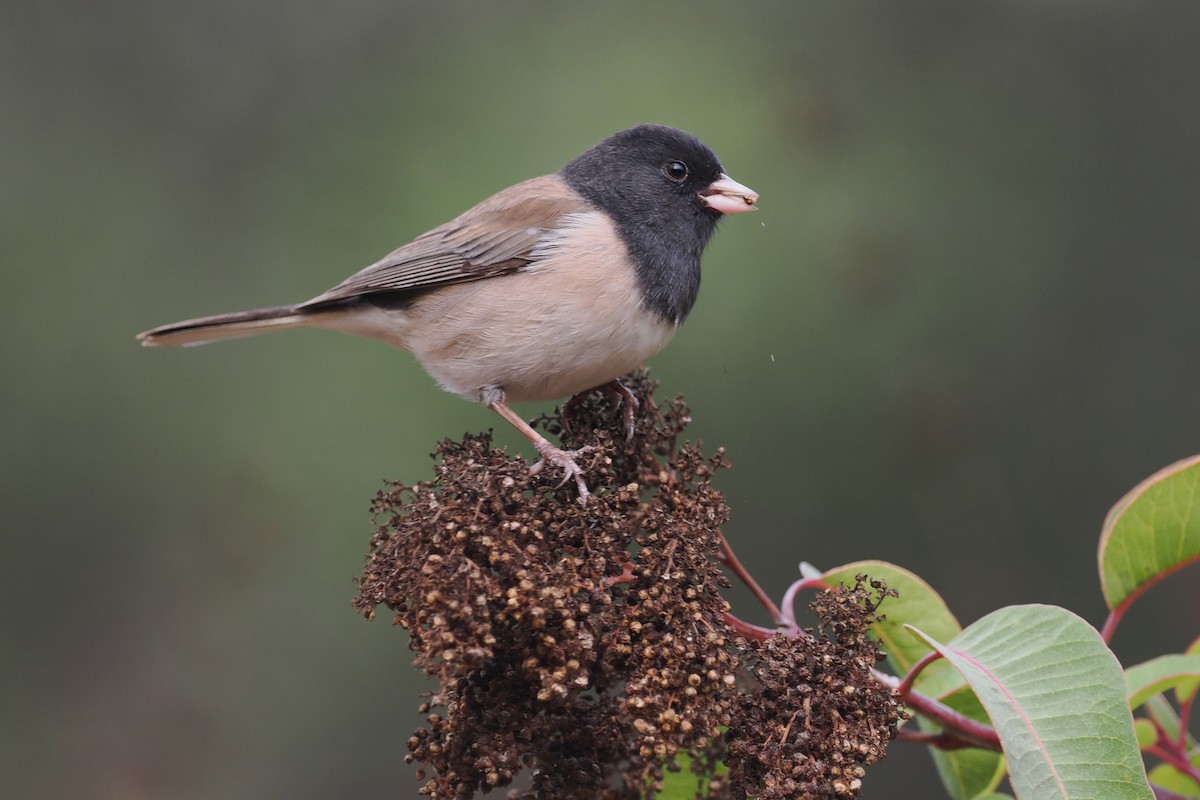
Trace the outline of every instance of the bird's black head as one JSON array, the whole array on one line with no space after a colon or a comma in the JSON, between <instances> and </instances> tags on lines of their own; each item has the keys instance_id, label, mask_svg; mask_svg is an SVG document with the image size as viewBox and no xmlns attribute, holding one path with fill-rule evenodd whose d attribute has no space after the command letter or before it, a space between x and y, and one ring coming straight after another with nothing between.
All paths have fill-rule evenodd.
<instances>
[{"instance_id":1,"label":"bird's black head","mask_svg":"<svg viewBox=\"0 0 1200 800\"><path fill-rule=\"evenodd\" d=\"M564 167L560 174L568 185L612 218L635 263L648 307L676 324L681 323L695 302L700 282L700 256L723 213L753 208L758 196L725 176L719 159L704 143L682 131L661 125L640 125L611 136Z\"/></svg>"}]
</instances>

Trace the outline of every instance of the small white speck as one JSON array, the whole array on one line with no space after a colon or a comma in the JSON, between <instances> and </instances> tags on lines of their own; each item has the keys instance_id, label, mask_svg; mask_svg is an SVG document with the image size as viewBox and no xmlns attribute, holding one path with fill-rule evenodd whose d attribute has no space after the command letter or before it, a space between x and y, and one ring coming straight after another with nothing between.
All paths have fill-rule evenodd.
<instances>
[{"instance_id":1,"label":"small white speck","mask_svg":"<svg viewBox=\"0 0 1200 800\"><path fill-rule=\"evenodd\" d=\"M765 224L765 222L761 222L760 224L762 227L766 227Z\"/></svg>"},{"instance_id":2,"label":"small white speck","mask_svg":"<svg viewBox=\"0 0 1200 800\"><path fill-rule=\"evenodd\" d=\"M773 363L775 362L775 358L773 354L770 354L770 358Z\"/></svg>"}]
</instances>

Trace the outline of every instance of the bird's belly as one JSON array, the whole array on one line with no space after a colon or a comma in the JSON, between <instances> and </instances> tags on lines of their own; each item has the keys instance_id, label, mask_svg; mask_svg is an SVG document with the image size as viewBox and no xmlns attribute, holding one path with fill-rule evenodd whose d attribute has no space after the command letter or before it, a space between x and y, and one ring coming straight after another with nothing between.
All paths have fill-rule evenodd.
<instances>
[{"instance_id":1,"label":"bird's belly","mask_svg":"<svg viewBox=\"0 0 1200 800\"><path fill-rule=\"evenodd\" d=\"M545 401L565 397L605 383L643 364L669 342L677 327L644 308L637 288L610 284L601 291L574 291L564 296L545 287L544 273L520 273L439 290L428 305L437 307L438 325L421 325L422 332L409 338L408 346L431 375L447 390L477 401L482 390L500 388L510 402ZM430 309L412 309L424 317Z\"/></svg>"}]
</instances>

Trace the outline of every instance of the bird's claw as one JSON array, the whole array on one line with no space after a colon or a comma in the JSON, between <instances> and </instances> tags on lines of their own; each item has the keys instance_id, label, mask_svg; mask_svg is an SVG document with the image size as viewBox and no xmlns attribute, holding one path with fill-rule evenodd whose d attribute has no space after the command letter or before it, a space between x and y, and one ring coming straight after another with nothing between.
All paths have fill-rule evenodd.
<instances>
[{"instance_id":1,"label":"bird's claw","mask_svg":"<svg viewBox=\"0 0 1200 800\"><path fill-rule=\"evenodd\" d=\"M625 443L631 442L634 436L636 415L641 403L630 389L619 380L615 379L608 383L573 395L564 405L560 418L561 423L565 432L570 434L571 430L570 419L576 407L591 393L598 390L605 392L615 405L622 405L625 428Z\"/></svg>"},{"instance_id":2,"label":"bird's claw","mask_svg":"<svg viewBox=\"0 0 1200 800\"><path fill-rule=\"evenodd\" d=\"M557 486L561 487L566 484L568 480L574 478L579 492L579 500L581 505L586 505L590 493L583 478L583 471L574 459L593 449L592 445L573 450L563 450L547 442L535 445L542 458L531 467L530 474L534 475L539 474L547 463L564 471L564 476Z\"/></svg>"},{"instance_id":3,"label":"bird's claw","mask_svg":"<svg viewBox=\"0 0 1200 800\"><path fill-rule=\"evenodd\" d=\"M640 402L630 389L619 381L614 381L611 389L618 398L623 401L623 412L626 429L626 443L632 442L635 432L635 421L637 412L640 406Z\"/></svg>"}]
</instances>

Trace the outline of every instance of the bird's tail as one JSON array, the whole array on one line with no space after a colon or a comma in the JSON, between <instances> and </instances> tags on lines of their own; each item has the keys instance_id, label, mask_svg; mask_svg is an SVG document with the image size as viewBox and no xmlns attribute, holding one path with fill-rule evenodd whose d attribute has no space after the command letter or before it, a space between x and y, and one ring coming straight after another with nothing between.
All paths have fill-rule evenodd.
<instances>
[{"instance_id":1,"label":"bird's tail","mask_svg":"<svg viewBox=\"0 0 1200 800\"><path fill-rule=\"evenodd\" d=\"M161 326L141 333L136 337L145 346L187 346L240 337L284 329L311 325L315 315L297 311L295 306L280 306L192 319Z\"/></svg>"}]
</instances>

